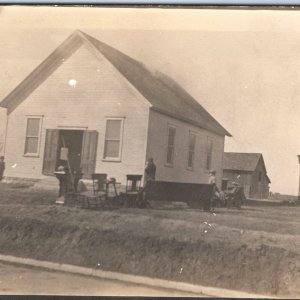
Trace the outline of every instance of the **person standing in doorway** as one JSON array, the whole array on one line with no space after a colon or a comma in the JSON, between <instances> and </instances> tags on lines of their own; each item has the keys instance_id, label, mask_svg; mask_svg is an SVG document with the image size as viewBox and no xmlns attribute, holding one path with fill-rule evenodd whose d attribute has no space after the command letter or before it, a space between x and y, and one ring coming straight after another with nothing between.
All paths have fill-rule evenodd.
<instances>
[{"instance_id":1,"label":"person standing in doorway","mask_svg":"<svg viewBox=\"0 0 300 300\"><path fill-rule=\"evenodd\" d=\"M4 156L1 156L0 159L0 182L3 178L3 176L5 168Z\"/></svg>"}]
</instances>

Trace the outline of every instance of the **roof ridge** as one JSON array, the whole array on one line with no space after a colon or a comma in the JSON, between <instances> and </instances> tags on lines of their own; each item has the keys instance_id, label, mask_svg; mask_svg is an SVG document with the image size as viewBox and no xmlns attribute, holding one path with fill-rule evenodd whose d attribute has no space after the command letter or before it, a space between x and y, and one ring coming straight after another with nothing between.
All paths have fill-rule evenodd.
<instances>
[{"instance_id":1,"label":"roof ridge","mask_svg":"<svg viewBox=\"0 0 300 300\"><path fill-rule=\"evenodd\" d=\"M119 50L83 32L83 34L90 42L96 46L96 47L100 45L103 48L98 50L108 59L111 60L112 51L107 52L103 47L111 50L117 53L127 59L131 64L140 66L145 71L152 76L152 80L154 80L158 85L163 86L174 96L180 98L192 111L195 110L205 119L206 124L202 124L202 127L210 129L210 130L214 131L215 129L207 123L209 122L213 122L219 127L218 131L219 130L225 131L226 135L231 136L231 135L201 104L197 101L180 85L171 77L160 71L151 69L144 63L133 58ZM174 85L177 90L177 92L169 86L165 79L168 79ZM113 63L118 70L124 75L124 71L121 70ZM147 100L153 105L150 99ZM197 121L201 123L200 119ZM179 92L182 95L178 95Z\"/></svg>"},{"instance_id":2,"label":"roof ridge","mask_svg":"<svg viewBox=\"0 0 300 300\"><path fill-rule=\"evenodd\" d=\"M12 111L16 107L27 97L48 77L62 64L64 60L68 58L81 46L80 42L84 40L82 36L76 30L47 56L43 61L39 64L22 80L20 84L9 93L0 103L0 107L7 107L12 100L17 99L13 105L7 111ZM31 89L25 89L25 93L23 87L31 83ZM62 54L66 54L65 56L61 59ZM47 63L51 60L51 64Z\"/></svg>"},{"instance_id":3,"label":"roof ridge","mask_svg":"<svg viewBox=\"0 0 300 300\"><path fill-rule=\"evenodd\" d=\"M185 88L184 88L176 82L173 78L166 74L160 71L155 71L160 74L161 74L171 80L173 84L175 84L177 89L178 89L186 95L183 96L187 96L189 98L189 102L185 97L182 97L182 100L192 109L196 109L199 113L203 114L204 112L205 116L202 116L206 119L207 118L209 119L206 121L212 120L217 123L221 128L222 126L206 109L197 101L196 101L194 97L187 92ZM161 82L168 87L169 89L169 87L165 81ZM171 91L173 90L171 89L170 89Z\"/></svg>"},{"instance_id":4,"label":"roof ridge","mask_svg":"<svg viewBox=\"0 0 300 300\"><path fill-rule=\"evenodd\" d=\"M235 170L251 172L255 170L260 160L262 159L265 170L266 170L262 153L232 152L224 152L223 159L223 169L226 170Z\"/></svg>"},{"instance_id":5,"label":"roof ridge","mask_svg":"<svg viewBox=\"0 0 300 300\"><path fill-rule=\"evenodd\" d=\"M227 151L223 153L228 154L228 153L233 154L249 154L258 155L262 155L262 153L256 152L229 152Z\"/></svg>"}]
</instances>

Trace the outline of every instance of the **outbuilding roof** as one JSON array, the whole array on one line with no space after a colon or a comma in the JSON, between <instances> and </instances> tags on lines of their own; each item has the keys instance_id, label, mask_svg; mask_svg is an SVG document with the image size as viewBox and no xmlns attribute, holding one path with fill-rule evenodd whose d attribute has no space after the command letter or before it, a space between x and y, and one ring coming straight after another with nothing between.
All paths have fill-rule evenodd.
<instances>
[{"instance_id":1,"label":"outbuilding roof","mask_svg":"<svg viewBox=\"0 0 300 300\"><path fill-rule=\"evenodd\" d=\"M260 160L262 160L263 166L265 171L265 175L269 183L271 183L271 182L267 174L267 173L263 157L264 156L260 153L243 153L229 152L225 152L223 156L223 170L239 171L250 172L254 172Z\"/></svg>"},{"instance_id":2,"label":"outbuilding roof","mask_svg":"<svg viewBox=\"0 0 300 300\"><path fill-rule=\"evenodd\" d=\"M88 48L98 51L147 99L154 110L211 131L219 135L225 135L230 136L232 135L208 113L192 96L170 77L158 71L152 71L143 64L114 48L82 32L77 30L69 37L18 85L0 104L0 106L7 108L9 114L23 101L41 84L80 47L84 44L88 45Z\"/></svg>"},{"instance_id":3,"label":"outbuilding roof","mask_svg":"<svg viewBox=\"0 0 300 300\"><path fill-rule=\"evenodd\" d=\"M226 170L248 171L250 172L255 171L256 168L260 158L262 157L262 153L241 153L229 152L225 152L223 158L223 169Z\"/></svg>"}]
</instances>

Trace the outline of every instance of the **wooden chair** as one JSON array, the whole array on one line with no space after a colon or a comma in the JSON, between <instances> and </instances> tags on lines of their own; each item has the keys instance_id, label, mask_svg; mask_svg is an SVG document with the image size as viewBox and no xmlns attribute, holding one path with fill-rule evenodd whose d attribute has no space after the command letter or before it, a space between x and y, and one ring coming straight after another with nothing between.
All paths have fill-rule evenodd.
<instances>
[{"instance_id":1,"label":"wooden chair","mask_svg":"<svg viewBox=\"0 0 300 300\"><path fill-rule=\"evenodd\" d=\"M106 201L106 190L107 174L97 173L95 173L91 175L93 183L93 189L92 191L88 191L80 194L81 202L81 207L84 208L97 208Z\"/></svg>"},{"instance_id":2,"label":"wooden chair","mask_svg":"<svg viewBox=\"0 0 300 300\"><path fill-rule=\"evenodd\" d=\"M110 178L107 180L106 187L106 195L105 202L104 204L109 208L113 208L113 206L120 206L120 196L117 190L117 186L115 185L121 184L117 182L115 178Z\"/></svg>"},{"instance_id":3,"label":"wooden chair","mask_svg":"<svg viewBox=\"0 0 300 300\"><path fill-rule=\"evenodd\" d=\"M93 186L93 193L95 194L100 191L105 191L106 187L107 178L107 174L103 173L95 173L90 176L92 176Z\"/></svg>"},{"instance_id":4,"label":"wooden chair","mask_svg":"<svg viewBox=\"0 0 300 300\"><path fill-rule=\"evenodd\" d=\"M142 176L144 175L135 175L129 174L127 175L126 176L126 183L125 200L127 206L137 206L138 199L141 188Z\"/></svg>"}]
</instances>

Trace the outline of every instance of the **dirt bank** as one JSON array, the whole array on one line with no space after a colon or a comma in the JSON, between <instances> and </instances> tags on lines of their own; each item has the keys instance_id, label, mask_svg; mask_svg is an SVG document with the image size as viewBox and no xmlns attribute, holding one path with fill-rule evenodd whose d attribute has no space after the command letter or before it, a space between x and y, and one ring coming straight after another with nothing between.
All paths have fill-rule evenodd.
<instances>
[{"instance_id":1,"label":"dirt bank","mask_svg":"<svg viewBox=\"0 0 300 300\"><path fill-rule=\"evenodd\" d=\"M293 296L300 296L300 272L299 237L283 233L268 234L264 231L253 230L249 217L245 216L245 221L239 229L225 226L226 217L220 214L214 215L197 211L166 211L123 209L115 211L92 211L69 207L59 207L52 205L25 205L1 204L0 237L1 253L44 260L54 261L127 273L195 283L206 285L266 294ZM232 216L227 212L228 225Z\"/></svg>"}]
</instances>

